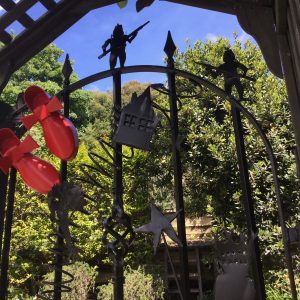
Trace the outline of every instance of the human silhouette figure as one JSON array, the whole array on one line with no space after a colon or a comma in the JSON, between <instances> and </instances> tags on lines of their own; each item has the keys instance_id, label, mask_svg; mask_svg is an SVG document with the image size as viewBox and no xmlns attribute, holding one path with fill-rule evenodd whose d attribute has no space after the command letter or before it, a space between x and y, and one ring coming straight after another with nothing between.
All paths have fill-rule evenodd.
<instances>
[{"instance_id":1,"label":"human silhouette figure","mask_svg":"<svg viewBox=\"0 0 300 300\"><path fill-rule=\"evenodd\" d=\"M223 58L224 63L217 67L216 70L217 75L218 75L222 74L224 78L224 89L226 93L230 96L232 95L232 88L235 86L238 93L239 97L240 100L244 100L243 94L244 90L243 86L240 80L241 75L242 76L246 76L248 69L246 66L236 60L235 55L231 49L227 49L224 53ZM242 69L243 73L242 75L238 74L238 69Z\"/></svg>"},{"instance_id":2,"label":"human silhouette figure","mask_svg":"<svg viewBox=\"0 0 300 300\"><path fill-rule=\"evenodd\" d=\"M131 43L136 36L138 32L134 32L129 35L125 35L123 29L122 25L118 24L117 24L114 29L111 38L110 38L102 45L103 52L107 52L106 48L110 43L110 69L114 69L116 65L118 57L120 62L120 67L124 67L124 66L126 59L126 54L125 50L127 42Z\"/></svg>"}]
</instances>

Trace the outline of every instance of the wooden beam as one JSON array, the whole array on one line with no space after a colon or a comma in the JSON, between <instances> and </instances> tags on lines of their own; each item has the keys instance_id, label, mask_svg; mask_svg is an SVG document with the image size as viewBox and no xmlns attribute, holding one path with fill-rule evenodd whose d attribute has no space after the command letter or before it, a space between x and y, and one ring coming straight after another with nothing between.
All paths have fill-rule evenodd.
<instances>
[{"instance_id":1,"label":"wooden beam","mask_svg":"<svg viewBox=\"0 0 300 300\"><path fill-rule=\"evenodd\" d=\"M282 64L288 93L288 98L290 106L292 121L293 122L298 153L300 153L300 117L299 119L300 111L300 92L299 92L297 79L291 55L291 51L287 36L286 34L278 34L277 36L279 45Z\"/></svg>"},{"instance_id":2,"label":"wooden beam","mask_svg":"<svg viewBox=\"0 0 300 300\"><path fill-rule=\"evenodd\" d=\"M3 89L12 73L19 68L40 51L74 24L86 14L91 8L90 4L96 1L98 6L105 6L111 4L113 0L90 1L74 0L62 0L53 9L37 20L29 30L26 30L15 38L10 44L5 46L0 52L0 72L8 63L10 66L9 70L6 66L7 73L6 76L2 75L0 82L0 91ZM85 3L87 4L86 9L78 9L78 7L83 8Z\"/></svg>"},{"instance_id":3,"label":"wooden beam","mask_svg":"<svg viewBox=\"0 0 300 300\"><path fill-rule=\"evenodd\" d=\"M113 4L115 4L120 1L116 0L85 0L79 5L75 8L76 12L81 13L79 12L84 12L92 10L105 6Z\"/></svg>"},{"instance_id":4,"label":"wooden beam","mask_svg":"<svg viewBox=\"0 0 300 300\"><path fill-rule=\"evenodd\" d=\"M238 20L242 28L255 39L259 46L262 52L269 69L273 73L280 78L283 78L282 68L280 59L278 43L275 31L275 21L273 8L265 7L258 7L258 6L250 8L246 6L241 5L236 7L236 12Z\"/></svg>"},{"instance_id":5,"label":"wooden beam","mask_svg":"<svg viewBox=\"0 0 300 300\"><path fill-rule=\"evenodd\" d=\"M26 14L26 11L38 1L36 0L22 0L16 4L11 0L0 0L0 4L7 12L8 16L6 20L10 20L14 17L13 21L18 20L25 28L29 28L34 22L32 18Z\"/></svg>"},{"instance_id":6,"label":"wooden beam","mask_svg":"<svg viewBox=\"0 0 300 300\"><path fill-rule=\"evenodd\" d=\"M275 3L275 10L276 28L276 32L281 34L286 32L287 30L287 7L288 5L287 0L276 0Z\"/></svg>"},{"instance_id":7,"label":"wooden beam","mask_svg":"<svg viewBox=\"0 0 300 300\"><path fill-rule=\"evenodd\" d=\"M216 11L229 14L236 14L235 9L237 5L250 5L254 7L260 6L261 7L273 7L273 0L259 0L255 1L251 0L242 0L244 1L238 0L164 0L166 1L185 5L192 6L205 9Z\"/></svg>"},{"instance_id":8,"label":"wooden beam","mask_svg":"<svg viewBox=\"0 0 300 300\"><path fill-rule=\"evenodd\" d=\"M298 40L300 37L300 1L298 0L290 0L289 3L289 12L293 18L295 24L294 24ZM300 52L300 49L299 50Z\"/></svg>"},{"instance_id":9,"label":"wooden beam","mask_svg":"<svg viewBox=\"0 0 300 300\"><path fill-rule=\"evenodd\" d=\"M7 11L0 19L0 30L4 30L12 23L16 20L22 19L22 18L28 9L32 7L37 1L38 0L26 0L18 3L18 7L14 6L12 9ZM33 24L34 21L30 18L31 21L28 22L28 18L25 17L25 21L23 17L23 23L28 27Z\"/></svg>"},{"instance_id":10,"label":"wooden beam","mask_svg":"<svg viewBox=\"0 0 300 300\"><path fill-rule=\"evenodd\" d=\"M221 12L231 14L235 14L235 11L231 1L229 0L195 0L167 0L165 1L190 6Z\"/></svg>"},{"instance_id":11,"label":"wooden beam","mask_svg":"<svg viewBox=\"0 0 300 300\"><path fill-rule=\"evenodd\" d=\"M42 5L49 10L54 9L52 8L56 7L57 4L56 3L54 0L39 0Z\"/></svg>"},{"instance_id":12,"label":"wooden beam","mask_svg":"<svg viewBox=\"0 0 300 300\"><path fill-rule=\"evenodd\" d=\"M299 29L300 31L300 25L298 28L295 17L292 13L290 9L289 8L288 15L288 27L289 29L287 33L287 36L291 52L291 55L294 68L297 81L298 82L300 82L300 34ZM300 87L298 84L298 90L300 95Z\"/></svg>"},{"instance_id":13,"label":"wooden beam","mask_svg":"<svg viewBox=\"0 0 300 300\"><path fill-rule=\"evenodd\" d=\"M0 41L6 45L9 44L12 40L13 39L12 36L5 31L3 30L4 31L0 31Z\"/></svg>"}]
</instances>

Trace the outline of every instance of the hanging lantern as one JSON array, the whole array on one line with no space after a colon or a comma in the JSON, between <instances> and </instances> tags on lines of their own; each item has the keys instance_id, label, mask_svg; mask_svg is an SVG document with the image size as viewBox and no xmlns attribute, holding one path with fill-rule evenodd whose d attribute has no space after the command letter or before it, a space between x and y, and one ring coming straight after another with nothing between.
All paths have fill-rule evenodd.
<instances>
[{"instance_id":1,"label":"hanging lantern","mask_svg":"<svg viewBox=\"0 0 300 300\"><path fill-rule=\"evenodd\" d=\"M120 119L116 133L113 139L114 142L141 149L150 151L150 142L154 133L155 129L159 123L160 119L154 112L151 100L150 89L149 87L139 96L135 93L133 93L130 103L124 107L121 113Z\"/></svg>"}]
</instances>

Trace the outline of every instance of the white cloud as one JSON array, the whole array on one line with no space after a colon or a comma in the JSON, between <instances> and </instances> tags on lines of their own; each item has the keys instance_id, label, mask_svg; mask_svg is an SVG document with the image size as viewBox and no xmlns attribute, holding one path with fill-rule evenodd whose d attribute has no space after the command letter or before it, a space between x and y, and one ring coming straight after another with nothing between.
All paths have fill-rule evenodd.
<instances>
[{"instance_id":1,"label":"white cloud","mask_svg":"<svg viewBox=\"0 0 300 300\"><path fill-rule=\"evenodd\" d=\"M215 42L217 41L218 37L218 36L212 33L208 33L208 35L207 33L205 37L208 41L209 40L214 43Z\"/></svg>"}]
</instances>

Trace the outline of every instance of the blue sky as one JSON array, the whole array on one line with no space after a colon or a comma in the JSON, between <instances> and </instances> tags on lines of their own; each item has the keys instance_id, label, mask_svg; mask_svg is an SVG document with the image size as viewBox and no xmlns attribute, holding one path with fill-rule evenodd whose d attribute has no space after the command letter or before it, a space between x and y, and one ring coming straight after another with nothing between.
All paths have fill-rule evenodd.
<instances>
[{"instance_id":1,"label":"blue sky","mask_svg":"<svg viewBox=\"0 0 300 300\"><path fill-rule=\"evenodd\" d=\"M129 33L137 27L149 20L150 22L138 35L132 43L127 46L127 58L126 65L141 64L163 64L164 53L163 50L168 30L171 31L174 41L180 50L184 50L186 46L186 39L189 38L192 44L197 40L205 41L207 39L213 40L218 36L222 36L232 38L232 34L235 30L243 41L248 36L240 27L235 16L210 11L157 0L149 7L138 13L135 10L135 0L130 0L125 9L120 9L116 4L92 11L73 26L61 36L54 41L55 44L66 52L70 54L70 58L75 61L73 68L80 78L108 69L108 56L100 60L97 59L98 55L102 52L101 47L105 40L110 37L114 27L117 23L122 24L125 32ZM163 82L164 78L156 74L132 74L124 77L123 81L135 79L144 82ZM111 79L106 79L86 87L86 89L95 90L107 90L111 88ZM43 5L37 4L28 12L33 18L37 18L44 10ZM15 23L11 27L17 34L21 29L19 24Z\"/></svg>"}]
</instances>

